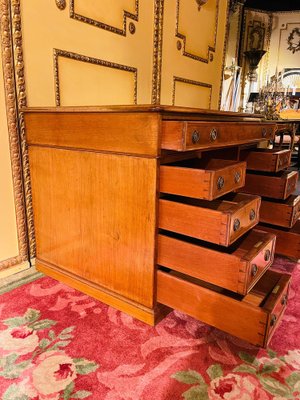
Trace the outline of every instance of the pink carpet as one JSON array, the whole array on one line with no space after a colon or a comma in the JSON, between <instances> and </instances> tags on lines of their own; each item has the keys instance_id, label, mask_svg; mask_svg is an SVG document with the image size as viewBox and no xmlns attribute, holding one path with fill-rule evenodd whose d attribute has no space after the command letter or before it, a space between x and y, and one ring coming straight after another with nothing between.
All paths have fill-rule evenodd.
<instances>
[{"instance_id":1,"label":"pink carpet","mask_svg":"<svg viewBox=\"0 0 300 400\"><path fill-rule=\"evenodd\" d=\"M42 278L0 296L0 395L2 400L57 400L61 399L130 400L173 400L232 399L237 400L300 399L300 265L278 257L274 266L293 275L292 284L287 311L267 350L259 349L191 318L177 311L173 312L154 328L148 326L124 314L94 300L50 278Z\"/></svg>"}]
</instances>

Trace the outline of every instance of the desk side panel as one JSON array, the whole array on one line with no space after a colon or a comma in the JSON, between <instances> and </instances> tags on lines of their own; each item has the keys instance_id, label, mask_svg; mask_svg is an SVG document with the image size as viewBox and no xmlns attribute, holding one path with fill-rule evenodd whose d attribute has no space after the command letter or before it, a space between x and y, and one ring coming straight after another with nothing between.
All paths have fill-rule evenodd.
<instances>
[{"instance_id":1,"label":"desk side panel","mask_svg":"<svg viewBox=\"0 0 300 400\"><path fill-rule=\"evenodd\" d=\"M33 146L29 148L33 195L33 200L37 247L37 258L93 283L99 285L146 307L153 308L156 209L157 159L51 148Z\"/></svg>"}]
</instances>

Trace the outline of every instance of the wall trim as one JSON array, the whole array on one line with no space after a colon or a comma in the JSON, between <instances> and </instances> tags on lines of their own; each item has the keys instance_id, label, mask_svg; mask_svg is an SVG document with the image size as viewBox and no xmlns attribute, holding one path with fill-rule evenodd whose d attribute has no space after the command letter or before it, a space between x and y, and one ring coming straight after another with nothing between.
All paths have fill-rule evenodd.
<instances>
[{"instance_id":1,"label":"wall trim","mask_svg":"<svg viewBox=\"0 0 300 400\"><path fill-rule=\"evenodd\" d=\"M176 82L179 82L187 84L199 86L208 88L210 89L209 106L209 110L211 107L212 90L213 86L210 84L198 81L187 79L182 77L174 76L173 77L173 82L172 99L172 103L173 107L175 104L176 86Z\"/></svg>"},{"instance_id":2,"label":"wall trim","mask_svg":"<svg viewBox=\"0 0 300 400\"><path fill-rule=\"evenodd\" d=\"M186 35L181 34L179 31L179 20L180 4L180 0L177 0L176 7L176 20L175 37L176 37L182 40L183 44L183 48L182 52L183 56L185 56L204 63L209 63L210 59L210 54L215 52L216 48L217 35L218 29L218 23L220 4L220 0L216 0L216 14L214 30L214 42L213 46L208 45L206 58L199 55L192 53L187 52L186 49ZM179 50L181 50L180 47Z\"/></svg>"},{"instance_id":3,"label":"wall trim","mask_svg":"<svg viewBox=\"0 0 300 400\"><path fill-rule=\"evenodd\" d=\"M137 104L137 72L138 72L137 68L108 61L80 54L59 49L53 49L54 63L54 70L55 90L56 106L61 106L60 91L60 84L59 71L58 58L61 57L68 58L74 60L106 67L120 70L133 73L134 75L134 104Z\"/></svg>"},{"instance_id":4,"label":"wall trim","mask_svg":"<svg viewBox=\"0 0 300 400\"><path fill-rule=\"evenodd\" d=\"M29 256L28 251L28 244L27 227L25 209L25 200L23 182L21 137L19 135L19 125L17 104L18 102L15 83L14 60L12 34L10 0L0 0L0 9L1 17L0 32L2 55L5 99L10 151L13 185L15 204L19 255L0 262L0 269L2 270L21 263L28 260ZM18 1L12 1L13 7L19 4Z\"/></svg>"},{"instance_id":5,"label":"wall trim","mask_svg":"<svg viewBox=\"0 0 300 400\"><path fill-rule=\"evenodd\" d=\"M162 57L163 30L164 1L165 0L155 0L154 5L154 23L153 46L153 56L152 79L152 104L160 104L161 91Z\"/></svg>"},{"instance_id":6,"label":"wall trim","mask_svg":"<svg viewBox=\"0 0 300 400\"><path fill-rule=\"evenodd\" d=\"M79 14L75 12L75 0L70 0L70 18L96 27L119 35L126 36L127 32L127 19L129 18L133 20L138 22L139 16L139 0L135 0L135 14L131 13L123 9L123 28L121 29L113 26L94 19Z\"/></svg>"}]
</instances>

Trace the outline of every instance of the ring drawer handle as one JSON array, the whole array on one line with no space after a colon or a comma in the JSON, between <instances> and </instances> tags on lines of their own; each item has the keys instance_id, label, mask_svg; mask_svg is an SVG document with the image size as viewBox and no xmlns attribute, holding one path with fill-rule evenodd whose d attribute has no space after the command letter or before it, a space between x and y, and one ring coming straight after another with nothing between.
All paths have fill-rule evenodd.
<instances>
[{"instance_id":1,"label":"ring drawer handle","mask_svg":"<svg viewBox=\"0 0 300 400\"><path fill-rule=\"evenodd\" d=\"M256 213L254 209L251 209L249 215L250 222L251 221L253 221L255 219L256 215Z\"/></svg>"},{"instance_id":2,"label":"ring drawer handle","mask_svg":"<svg viewBox=\"0 0 300 400\"><path fill-rule=\"evenodd\" d=\"M241 174L238 170L236 173L235 171L234 178L235 183L239 183L241 178Z\"/></svg>"},{"instance_id":3,"label":"ring drawer handle","mask_svg":"<svg viewBox=\"0 0 300 400\"><path fill-rule=\"evenodd\" d=\"M233 226L234 231L236 232L240 227L240 221L237 217L234 221Z\"/></svg>"},{"instance_id":4,"label":"ring drawer handle","mask_svg":"<svg viewBox=\"0 0 300 400\"><path fill-rule=\"evenodd\" d=\"M215 141L217 139L218 135L217 130L214 128L213 128L210 133L210 137L211 141Z\"/></svg>"},{"instance_id":5,"label":"ring drawer handle","mask_svg":"<svg viewBox=\"0 0 300 400\"><path fill-rule=\"evenodd\" d=\"M274 326L277 320L276 314L275 316L274 313L271 317L270 326Z\"/></svg>"},{"instance_id":6,"label":"ring drawer handle","mask_svg":"<svg viewBox=\"0 0 300 400\"><path fill-rule=\"evenodd\" d=\"M267 135L267 131L264 127L262 130L262 137L264 137L264 139Z\"/></svg>"},{"instance_id":7,"label":"ring drawer handle","mask_svg":"<svg viewBox=\"0 0 300 400\"><path fill-rule=\"evenodd\" d=\"M251 269L251 274L253 277L256 276L257 272L258 272L258 268L256 264L252 264Z\"/></svg>"},{"instance_id":8,"label":"ring drawer handle","mask_svg":"<svg viewBox=\"0 0 300 400\"><path fill-rule=\"evenodd\" d=\"M264 256L264 260L267 261L269 261L271 257L271 253L270 250L267 249L265 252Z\"/></svg>"},{"instance_id":9,"label":"ring drawer handle","mask_svg":"<svg viewBox=\"0 0 300 400\"><path fill-rule=\"evenodd\" d=\"M200 135L199 131L195 130L194 132L193 130L192 136L192 140L193 144L194 144L198 143L200 139Z\"/></svg>"},{"instance_id":10,"label":"ring drawer handle","mask_svg":"<svg viewBox=\"0 0 300 400\"><path fill-rule=\"evenodd\" d=\"M225 181L225 180L222 176L218 177L217 184L218 191L219 190L220 190L224 187Z\"/></svg>"},{"instance_id":11,"label":"ring drawer handle","mask_svg":"<svg viewBox=\"0 0 300 400\"><path fill-rule=\"evenodd\" d=\"M282 298L281 300L281 304L284 306L286 306L288 301L288 297L286 293Z\"/></svg>"}]
</instances>

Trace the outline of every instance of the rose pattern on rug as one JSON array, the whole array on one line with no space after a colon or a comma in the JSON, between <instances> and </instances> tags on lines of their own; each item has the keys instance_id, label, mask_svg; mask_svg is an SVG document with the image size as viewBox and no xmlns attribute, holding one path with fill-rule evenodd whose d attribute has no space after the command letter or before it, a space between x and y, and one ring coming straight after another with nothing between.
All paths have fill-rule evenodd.
<instances>
[{"instance_id":1,"label":"rose pattern on rug","mask_svg":"<svg viewBox=\"0 0 300 400\"><path fill-rule=\"evenodd\" d=\"M0 399L11 400L53 400L74 399L86 396L87 400L193 400L202 399L281 400L289 398L300 400L298 392L300 365L300 265L285 259L276 258L274 266L281 271L292 274L292 283L287 308L281 322L271 340L268 351L261 349L194 319L178 311L173 311L154 327L150 326L58 282L48 277L41 278L0 296L0 335L1 339L0 356L5 359L18 350L19 357L15 360L11 359L11 369L29 359L37 350L41 353L34 356L35 364L28 366L17 378L6 378L0 374ZM15 327L5 322L18 315L24 316L28 309L39 310L40 315L37 321L54 321L54 325L35 331L30 324L20 321ZM47 351L41 351L40 345L44 338L51 341L52 330L57 337L70 327L76 327L67 334L73 337L58 340L70 342L64 347L51 349L50 343ZM190 380L186 383L175 378L176 374L185 371L195 371L198 380ZM77 371L79 362L84 360L101 366L81 374ZM40 379L52 370L51 389L57 382L57 392L50 393L49 379ZM198 388L204 380L206 391ZM2 362L1 373L7 361ZM214 378L209 377L207 370Z\"/></svg>"},{"instance_id":2,"label":"rose pattern on rug","mask_svg":"<svg viewBox=\"0 0 300 400\"><path fill-rule=\"evenodd\" d=\"M182 394L182 398L189 400L206 400L210 399L215 400L249 400L253 399L262 400L277 399L275 400L288 399L299 399L300 393L300 350L289 350L287 354L278 358L276 352L268 349L266 357L257 358L245 352L239 352L239 358L244 362L234 368L230 373L224 375L221 364L213 364L207 369L205 375L193 370L178 371L171 376L177 381L192 386Z\"/></svg>"},{"instance_id":3,"label":"rose pattern on rug","mask_svg":"<svg viewBox=\"0 0 300 400\"><path fill-rule=\"evenodd\" d=\"M64 349L72 342L74 326L69 326L57 334L53 328L57 322L49 319L41 319L41 311L34 309L28 308L23 316L17 316L4 320L3 324L8 328L0 332L0 348L1 352L0 367L0 376L10 381L14 381L3 394L2 400L35 400L84 399L93 394L89 391L75 389L77 376L88 374L97 370L98 364L83 358L71 358Z\"/></svg>"}]
</instances>

